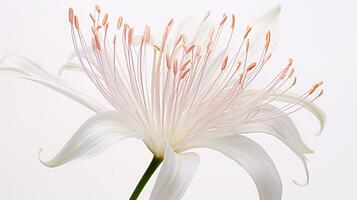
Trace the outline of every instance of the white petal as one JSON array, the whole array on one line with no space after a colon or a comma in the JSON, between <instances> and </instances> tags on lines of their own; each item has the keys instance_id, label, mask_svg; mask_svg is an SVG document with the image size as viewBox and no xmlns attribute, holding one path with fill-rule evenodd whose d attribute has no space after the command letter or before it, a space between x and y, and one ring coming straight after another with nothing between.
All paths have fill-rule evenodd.
<instances>
[{"instance_id":1,"label":"white petal","mask_svg":"<svg viewBox=\"0 0 357 200\"><path fill-rule=\"evenodd\" d=\"M241 125L237 131L239 134L250 133L260 133L258 132L266 133L272 135L276 137L283 142L298 156L302 163L304 167L306 175L306 180L303 184L299 184L294 181L297 185L305 185L309 183L309 173L306 162L306 158L304 153L313 153L313 151L308 147L306 145L303 141L294 123L291 118L287 115L282 114L281 117L275 119L262 122ZM265 105L267 106L262 107L261 113L264 114L271 112L279 112L279 109L275 107L270 105Z\"/></svg>"},{"instance_id":2,"label":"white petal","mask_svg":"<svg viewBox=\"0 0 357 200\"><path fill-rule=\"evenodd\" d=\"M176 35L177 39L180 35L186 35L188 44L193 43L200 46L201 48L205 48L209 41L209 38L211 33L215 26L212 22L206 20L206 21L202 23L203 18L197 17L188 17L183 20L183 21L178 27L178 29Z\"/></svg>"},{"instance_id":3,"label":"white petal","mask_svg":"<svg viewBox=\"0 0 357 200\"><path fill-rule=\"evenodd\" d=\"M71 161L80 159L89 158L95 156L103 151L111 145L116 142L126 137L135 137L139 138L141 137L138 132L133 132L134 128L129 125L128 121L115 111L108 111L96 115L91 118L84 123L79 129L70 139L65 145L59 153L52 159L48 161L42 161L40 157L40 159L43 164L49 167L56 167L64 164Z\"/></svg>"},{"instance_id":4,"label":"white petal","mask_svg":"<svg viewBox=\"0 0 357 200\"><path fill-rule=\"evenodd\" d=\"M322 132L326 122L326 116L324 112L317 106L313 103L310 103L308 99L307 99L300 102L299 105L304 107L305 109L309 111L319 120L320 126L318 134L322 134L320 133ZM282 95L279 95L281 93L277 92L273 95L277 95L279 96L274 100L278 101L290 103L295 103L296 101L300 96L296 94L292 93L286 93ZM244 91L243 96L244 97L254 96L255 95L259 93L259 90L253 89L248 89Z\"/></svg>"},{"instance_id":5,"label":"white petal","mask_svg":"<svg viewBox=\"0 0 357 200\"><path fill-rule=\"evenodd\" d=\"M269 31L271 31L272 35L270 46L271 50L272 49L276 46L279 35L278 18L281 11L281 5L277 5L252 22L252 30L249 37L251 41L252 49L256 50L260 49L264 46L265 42L265 34Z\"/></svg>"},{"instance_id":6,"label":"white petal","mask_svg":"<svg viewBox=\"0 0 357 200\"><path fill-rule=\"evenodd\" d=\"M2 60L0 64L0 73L8 73L16 77L25 79L33 81L39 83L48 87L58 92L67 96L80 103L89 109L95 112L100 112L104 111L108 109L92 98L78 91L69 85L69 84L55 76L47 72L40 67L29 60L25 58L21 57L10 57Z\"/></svg>"},{"instance_id":7,"label":"white petal","mask_svg":"<svg viewBox=\"0 0 357 200\"><path fill-rule=\"evenodd\" d=\"M173 151L169 146L166 150L163 164L160 171L149 200L178 200L182 198L191 182L199 164L199 156L195 153L188 153L178 154Z\"/></svg>"},{"instance_id":8,"label":"white petal","mask_svg":"<svg viewBox=\"0 0 357 200\"><path fill-rule=\"evenodd\" d=\"M324 127L326 122L326 116L324 112L317 106L313 103L309 103L308 100L304 100L306 101L303 101L299 104L309 111L318 119L320 124L320 128L318 134L318 135L322 133ZM280 96L277 99L278 101L287 102L289 103L296 102L296 99L300 96L292 93L287 93L287 94Z\"/></svg>"},{"instance_id":9,"label":"white petal","mask_svg":"<svg viewBox=\"0 0 357 200\"><path fill-rule=\"evenodd\" d=\"M260 145L251 140L246 137L238 135L233 136L214 138L203 140L199 143L197 147L206 147L215 150L224 154L242 166L247 172L251 176L255 183L259 194L260 200L281 200L282 192L282 185L280 177L274 164L271 159Z\"/></svg>"},{"instance_id":10,"label":"white petal","mask_svg":"<svg viewBox=\"0 0 357 200\"><path fill-rule=\"evenodd\" d=\"M259 113L263 115L271 113L277 113L281 115L280 117L265 121L257 123L245 124L239 127L238 132L242 133L247 132L247 133L252 132L263 132L271 134L275 136L280 139L295 151L306 153L313 153L311 149L309 149L303 141L293 121L289 116L285 114L276 107L271 105L266 105L261 107Z\"/></svg>"}]
</instances>

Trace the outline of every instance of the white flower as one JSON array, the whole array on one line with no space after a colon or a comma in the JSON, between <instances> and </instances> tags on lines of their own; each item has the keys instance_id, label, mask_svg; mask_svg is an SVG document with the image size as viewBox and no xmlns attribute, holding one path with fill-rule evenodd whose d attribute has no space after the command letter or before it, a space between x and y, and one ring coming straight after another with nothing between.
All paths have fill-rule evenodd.
<instances>
[{"instance_id":1,"label":"white flower","mask_svg":"<svg viewBox=\"0 0 357 200\"><path fill-rule=\"evenodd\" d=\"M114 35L110 35L108 15L103 15L98 5L95 11L91 16L92 25L90 44L85 38L86 32L82 32L78 19L70 8L69 18L76 55L62 70L75 68L85 72L112 107L109 109L75 89L62 80L48 73L30 61L24 58L4 59L1 64L0 71L10 72L19 77L40 83L66 95L82 104L97 114L84 123L56 156L52 160L40 162L49 167L56 167L71 161L94 156L123 138L132 137L142 140L154 155L151 170L155 171L163 159L163 164L150 198L154 200L179 199L183 196L193 177L199 163L199 157L196 153L187 151L196 148L211 148L224 154L238 163L248 172L255 182L261 200L280 200L282 193L282 184L278 173L271 159L259 145L245 136L250 133L263 132L276 137L286 144L301 160L305 166L308 177L304 154L312 152L303 142L289 114L304 108L308 110L320 120L321 131L325 120L324 115L312 102L322 94L323 90L316 92L323 82L316 83L302 95L291 94L290 89L297 83L291 59L263 89L251 89L255 79L269 60L271 55L271 35L274 31L275 21L280 10L279 6L273 9L253 25L243 29L237 29L234 15L230 16L224 15L217 25L208 21L209 13L200 21L190 18L185 21L179 28L176 35L172 34L173 20L168 23L160 40L154 41L148 25L141 36L134 37L134 30L120 16L117 21ZM285 103L280 108L275 102ZM77 59L81 65L72 63Z\"/></svg>"}]
</instances>

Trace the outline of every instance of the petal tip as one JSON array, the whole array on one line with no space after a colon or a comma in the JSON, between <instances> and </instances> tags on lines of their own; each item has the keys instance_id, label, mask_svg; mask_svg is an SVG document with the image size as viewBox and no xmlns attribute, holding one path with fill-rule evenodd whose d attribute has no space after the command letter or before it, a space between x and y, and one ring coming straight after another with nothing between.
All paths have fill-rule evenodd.
<instances>
[{"instance_id":1,"label":"petal tip","mask_svg":"<svg viewBox=\"0 0 357 200\"><path fill-rule=\"evenodd\" d=\"M43 150L41 147L38 152L38 158L41 163L42 164L47 167L52 168L56 167L52 165L50 165L48 161L46 162L47 161L43 161L42 157L41 159L41 154Z\"/></svg>"}]
</instances>

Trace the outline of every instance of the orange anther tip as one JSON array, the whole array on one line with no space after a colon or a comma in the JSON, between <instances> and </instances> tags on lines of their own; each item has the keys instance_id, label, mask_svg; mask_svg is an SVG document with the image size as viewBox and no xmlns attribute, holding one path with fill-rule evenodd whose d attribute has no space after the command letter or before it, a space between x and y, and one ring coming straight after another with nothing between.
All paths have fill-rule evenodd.
<instances>
[{"instance_id":1,"label":"orange anther tip","mask_svg":"<svg viewBox=\"0 0 357 200\"><path fill-rule=\"evenodd\" d=\"M106 13L103 19L102 24L104 27L106 23L107 25L108 15L107 13Z\"/></svg>"},{"instance_id":2,"label":"orange anther tip","mask_svg":"<svg viewBox=\"0 0 357 200\"><path fill-rule=\"evenodd\" d=\"M96 5L95 8L98 13L102 12L101 11L101 9L99 5Z\"/></svg>"},{"instance_id":3,"label":"orange anther tip","mask_svg":"<svg viewBox=\"0 0 357 200\"><path fill-rule=\"evenodd\" d=\"M222 71L226 68L228 60L228 56L225 56L222 63L220 68L221 68Z\"/></svg>"},{"instance_id":4,"label":"orange anther tip","mask_svg":"<svg viewBox=\"0 0 357 200\"><path fill-rule=\"evenodd\" d=\"M123 17L120 16L118 19L117 24L117 28L119 31L121 27L123 22Z\"/></svg>"},{"instance_id":5,"label":"orange anther tip","mask_svg":"<svg viewBox=\"0 0 357 200\"><path fill-rule=\"evenodd\" d=\"M188 68L186 69L180 73L180 79L183 79L190 70L190 68Z\"/></svg>"},{"instance_id":6,"label":"orange anther tip","mask_svg":"<svg viewBox=\"0 0 357 200\"><path fill-rule=\"evenodd\" d=\"M232 15L231 28L234 29L235 25L235 16L233 13Z\"/></svg>"},{"instance_id":7,"label":"orange anther tip","mask_svg":"<svg viewBox=\"0 0 357 200\"><path fill-rule=\"evenodd\" d=\"M74 24L76 29L79 29L79 25L78 18L77 16L74 16Z\"/></svg>"},{"instance_id":8,"label":"orange anther tip","mask_svg":"<svg viewBox=\"0 0 357 200\"><path fill-rule=\"evenodd\" d=\"M252 63L248 66L246 70L247 72L251 71L255 66L256 68L257 63L255 62L253 63Z\"/></svg>"},{"instance_id":9,"label":"orange anther tip","mask_svg":"<svg viewBox=\"0 0 357 200\"><path fill-rule=\"evenodd\" d=\"M68 14L69 20L69 21L72 25L73 23L74 12L72 8L69 8Z\"/></svg>"},{"instance_id":10,"label":"orange anther tip","mask_svg":"<svg viewBox=\"0 0 357 200\"><path fill-rule=\"evenodd\" d=\"M245 33L244 38L243 36L244 39L248 37L248 36L251 31L252 27L248 26Z\"/></svg>"},{"instance_id":11,"label":"orange anther tip","mask_svg":"<svg viewBox=\"0 0 357 200\"><path fill-rule=\"evenodd\" d=\"M158 45L153 45L154 49L158 51L160 51L160 47L156 46Z\"/></svg>"},{"instance_id":12,"label":"orange anther tip","mask_svg":"<svg viewBox=\"0 0 357 200\"><path fill-rule=\"evenodd\" d=\"M222 26L225 22L227 20L227 16L228 15L224 14L222 19L220 23L220 26Z\"/></svg>"}]
</instances>

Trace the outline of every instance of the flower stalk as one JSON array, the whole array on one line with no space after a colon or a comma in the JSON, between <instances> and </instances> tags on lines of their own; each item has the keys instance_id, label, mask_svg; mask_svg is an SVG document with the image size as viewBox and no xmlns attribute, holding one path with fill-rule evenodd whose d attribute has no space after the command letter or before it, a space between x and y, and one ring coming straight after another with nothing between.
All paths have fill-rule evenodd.
<instances>
[{"instance_id":1,"label":"flower stalk","mask_svg":"<svg viewBox=\"0 0 357 200\"><path fill-rule=\"evenodd\" d=\"M158 157L154 156L151 162L140 180L132 194L129 200L136 200L139 196L141 192L153 174L161 163L162 163L163 159Z\"/></svg>"}]
</instances>

